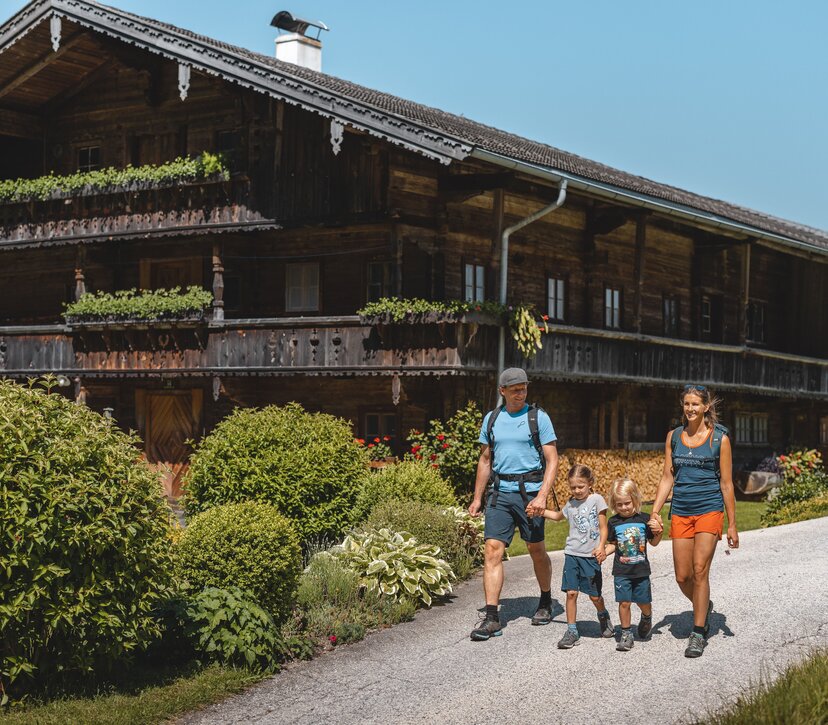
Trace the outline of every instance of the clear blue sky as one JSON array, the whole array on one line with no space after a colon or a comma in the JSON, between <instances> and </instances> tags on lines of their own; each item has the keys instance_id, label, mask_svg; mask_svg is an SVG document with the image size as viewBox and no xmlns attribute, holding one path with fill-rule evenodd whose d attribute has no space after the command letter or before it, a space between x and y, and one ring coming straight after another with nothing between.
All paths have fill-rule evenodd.
<instances>
[{"instance_id":1,"label":"clear blue sky","mask_svg":"<svg viewBox=\"0 0 828 725\"><path fill-rule=\"evenodd\" d=\"M274 13L285 8L300 17L323 20L332 30L323 35L323 70L327 73L465 116L655 180L828 230L828 3L824 0L696 0L692 2L673 0L519 0L495 3L484 0L421 0L415 3L367 0L112 0L109 4L271 55L275 30L268 25ZM0 0L0 15L4 20L25 4L20 0Z\"/></svg>"}]
</instances>

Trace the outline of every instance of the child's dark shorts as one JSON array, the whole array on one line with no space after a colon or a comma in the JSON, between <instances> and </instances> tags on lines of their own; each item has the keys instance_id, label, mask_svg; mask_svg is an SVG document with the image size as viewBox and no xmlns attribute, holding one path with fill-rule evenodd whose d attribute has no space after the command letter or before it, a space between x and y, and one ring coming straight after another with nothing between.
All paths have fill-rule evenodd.
<instances>
[{"instance_id":1,"label":"child's dark shorts","mask_svg":"<svg viewBox=\"0 0 828 725\"><path fill-rule=\"evenodd\" d=\"M493 507L492 502L495 497L490 493L485 513L484 539L494 539L504 542L508 548L514 536L515 526L519 529L521 538L528 543L535 543L544 541L544 529L545 519L541 516L529 518L526 512L526 503L520 492L509 492L499 491ZM529 492L530 500L537 494Z\"/></svg>"},{"instance_id":2,"label":"child's dark shorts","mask_svg":"<svg viewBox=\"0 0 828 725\"><path fill-rule=\"evenodd\" d=\"M614 576L615 590L615 602L632 602L638 604L650 604L652 601L650 577L631 578L622 576Z\"/></svg>"},{"instance_id":3,"label":"child's dark shorts","mask_svg":"<svg viewBox=\"0 0 828 725\"><path fill-rule=\"evenodd\" d=\"M601 566L594 557L585 557L565 554L561 591L579 591L592 596L601 596L602 584L602 575Z\"/></svg>"}]
</instances>

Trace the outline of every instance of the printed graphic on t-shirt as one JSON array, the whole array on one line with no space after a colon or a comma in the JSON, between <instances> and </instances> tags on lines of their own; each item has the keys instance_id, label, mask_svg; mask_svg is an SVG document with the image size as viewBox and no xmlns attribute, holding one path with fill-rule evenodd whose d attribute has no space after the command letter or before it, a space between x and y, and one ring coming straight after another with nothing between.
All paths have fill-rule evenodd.
<instances>
[{"instance_id":1,"label":"printed graphic on t-shirt","mask_svg":"<svg viewBox=\"0 0 828 725\"><path fill-rule=\"evenodd\" d=\"M597 506L594 503L586 512L582 514L580 509L576 509L573 514L573 518L576 528L580 535L579 542L583 544L587 543L588 539L595 541L599 538L599 522Z\"/></svg>"},{"instance_id":2,"label":"printed graphic on t-shirt","mask_svg":"<svg viewBox=\"0 0 828 725\"><path fill-rule=\"evenodd\" d=\"M619 555L619 562L626 564L634 564L646 561L646 525L643 523L624 523L615 526L615 530Z\"/></svg>"}]
</instances>

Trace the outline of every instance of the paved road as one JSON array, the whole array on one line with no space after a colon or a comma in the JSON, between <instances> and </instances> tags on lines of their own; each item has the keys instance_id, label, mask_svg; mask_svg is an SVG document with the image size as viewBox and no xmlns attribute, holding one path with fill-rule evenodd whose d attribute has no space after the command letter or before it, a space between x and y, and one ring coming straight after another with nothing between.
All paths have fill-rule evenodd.
<instances>
[{"instance_id":1,"label":"paved road","mask_svg":"<svg viewBox=\"0 0 828 725\"><path fill-rule=\"evenodd\" d=\"M813 647L828 645L828 518L742 534L742 548L725 557L721 546L712 569L712 591L716 608L711 620L711 639L703 658L685 659L682 652L693 621L672 577L672 559L669 541L652 550L655 630L650 642L637 642L630 653L615 652L615 641L600 639L592 605L585 596L578 602L583 643L570 651L559 650L554 646L566 628L560 604L553 623L544 627L529 626L538 593L528 556L507 561L502 616L507 623L502 637L478 644L467 638L483 599L479 577L457 588L452 602L418 614L414 621L369 636L366 640L289 668L243 694L183 719L184 723L497 723L552 723L687 722L731 699L750 683L806 656ZM553 596L561 573L562 552L553 552Z\"/></svg>"}]
</instances>

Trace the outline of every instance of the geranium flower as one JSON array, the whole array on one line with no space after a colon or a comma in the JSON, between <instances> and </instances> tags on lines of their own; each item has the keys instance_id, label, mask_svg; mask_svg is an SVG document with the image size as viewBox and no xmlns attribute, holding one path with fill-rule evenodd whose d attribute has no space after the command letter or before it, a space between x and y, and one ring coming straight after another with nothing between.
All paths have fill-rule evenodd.
<instances>
[{"instance_id":1,"label":"geranium flower","mask_svg":"<svg viewBox=\"0 0 828 725\"><path fill-rule=\"evenodd\" d=\"M437 440L442 441L445 439L445 435L443 434L439 434L436 436Z\"/></svg>"}]
</instances>

